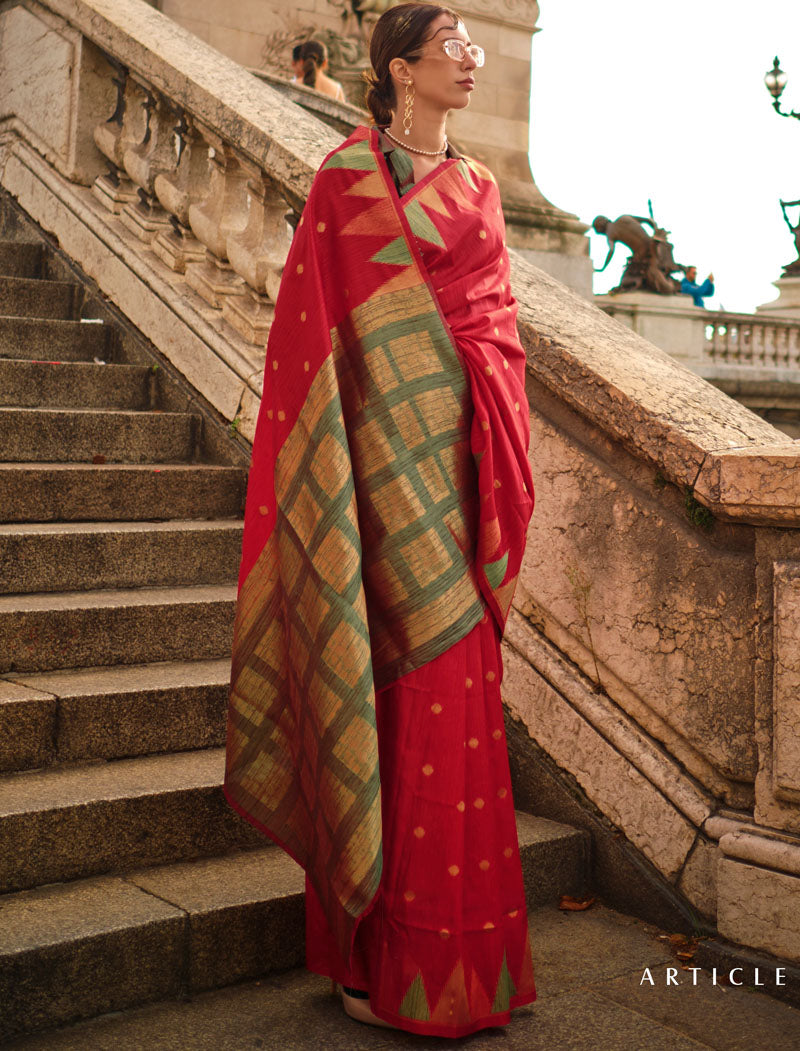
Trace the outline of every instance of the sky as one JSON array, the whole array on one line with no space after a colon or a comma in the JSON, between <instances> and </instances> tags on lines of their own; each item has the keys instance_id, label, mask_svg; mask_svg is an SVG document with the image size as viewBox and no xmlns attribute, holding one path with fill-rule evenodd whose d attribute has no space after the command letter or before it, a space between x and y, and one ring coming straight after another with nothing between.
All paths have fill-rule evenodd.
<instances>
[{"instance_id":1,"label":"sky","mask_svg":"<svg viewBox=\"0 0 800 1051\"><path fill-rule=\"evenodd\" d=\"M540 0L540 14L532 46L531 163L536 184L548 200L590 224L596 215L648 215L647 202L651 197L656 221L670 232L677 262L697 265L699 281L713 270L716 294L705 301L708 308L748 312L778 296L772 283L796 254L793 238L782 217L779 200L800 200L800 120L780 118L762 81L776 53L789 80L781 101L783 109L800 111L800 0ZM606 272L594 276L594 293L603 293L618 283L629 251L620 244ZM593 266L601 267L608 248L606 239L590 232ZM789 211L796 224L796 208Z\"/></svg>"}]
</instances>

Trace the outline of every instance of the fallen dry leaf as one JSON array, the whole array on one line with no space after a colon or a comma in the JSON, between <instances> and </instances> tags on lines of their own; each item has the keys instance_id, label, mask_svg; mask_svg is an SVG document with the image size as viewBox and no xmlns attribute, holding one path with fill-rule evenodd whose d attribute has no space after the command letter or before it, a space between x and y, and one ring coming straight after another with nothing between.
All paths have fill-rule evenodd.
<instances>
[{"instance_id":1,"label":"fallen dry leaf","mask_svg":"<svg viewBox=\"0 0 800 1051\"><path fill-rule=\"evenodd\" d=\"M596 901L595 897L580 899L567 895L562 895L559 900L559 909L566 911L581 911L589 908Z\"/></svg>"}]
</instances>

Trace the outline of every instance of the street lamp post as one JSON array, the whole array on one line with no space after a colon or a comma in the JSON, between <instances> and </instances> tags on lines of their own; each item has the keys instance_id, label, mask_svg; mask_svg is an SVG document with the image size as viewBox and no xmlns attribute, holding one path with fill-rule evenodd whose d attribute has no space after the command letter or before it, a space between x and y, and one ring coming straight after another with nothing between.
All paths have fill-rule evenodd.
<instances>
[{"instance_id":1,"label":"street lamp post","mask_svg":"<svg viewBox=\"0 0 800 1051\"><path fill-rule=\"evenodd\" d=\"M764 78L764 82L769 92L773 98L773 106L777 113L782 116L800 119L800 112L792 111L787 112L781 109L780 102L780 98L788 82L788 77L784 71L780 68L778 56L774 57L773 67L766 74Z\"/></svg>"}]
</instances>

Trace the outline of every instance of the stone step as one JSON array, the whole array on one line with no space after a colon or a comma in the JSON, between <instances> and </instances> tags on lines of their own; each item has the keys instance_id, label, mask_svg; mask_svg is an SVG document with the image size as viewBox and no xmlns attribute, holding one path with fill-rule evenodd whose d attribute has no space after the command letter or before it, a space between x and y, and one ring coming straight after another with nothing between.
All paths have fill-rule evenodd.
<instances>
[{"instance_id":1,"label":"stone step","mask_svg":"<svg viewBox=\"0 0 800 1051\"><path fill-rule=\"evenodd\" d=\"M0 594L45 592L230 583L236 582L241 552L242 523L235 520L213 520L201 522L183 521L157 522L0 524Z\"/></svg>"},{"instance_id":2,"label":"stone step","mask_svg":"<svg viewBox=\"0 0 800 1051\"><path fill-rule=\"evenodd\" d=\"M7 522L100 521L221 518L238 516L242 511L247 473L242 468L213 465L95 465L36 463L0 464L0 520Z\"/></svg>"},{"instance_id":3,"label":"stone step","mask_svg":"<svg viewBox=\"0 0 800 1051\"><path fill-rule=\"evenodd\" d=\"M43 246L36 242L19 242L1 241L0 246L0 275L33 278L39 277L42 271L43 255Z\"/></svg>"},{"instance_id":4,"label":"stone step","mask_svg":"<svg viewBox=\"0 0 800 1051\"><path fill-rule=\"evenodd\" d=\"M22 409L0 408L0 461L9 462L31 461L89 463L96 462L157 463L189 461L194 457L201 418L188 413L111 411L64 409Z\"/></svg>"},{"instance_id":5,"label":"stone step","mask_svg":"<svg viewBox=\"0 0 800 1051\"><path fill-rule=\"evenodd\" d=\"M79 315L84 293L83 288L75 283L14 276L0 278L0 315L22 317L76 319Z\"/></svg>"},{"instance_id":6,"label":"stone step","mask_svg":"<svg viewBox=\"0 0 800 1051\"><path fill-rule=\"evenodd\" d=\"M109 330L105 324L69 320L0 316L0 358L39 360L60 362L106 360L108 354Z\"/></svg>"},{"instance_id":7,"label":"stone step","mask_svg":"<svg viewBox=\"0 0 800 1051\"><path fill-rule=\"evenodd\" d=\"M0 673L46 671L69 668L164 661L220 658L230 654L236 588L227 584L176 588L160 588L0 596Z\"/></svg>"},{"instance_id":8,"label":"stone step","mask_svg":"<svg viewBox=\"0 0 800 1051\"><path fill-rule=\"evenodd\" d=\"M103 408L127 410L145 410L150 408L150 384L151 370L146 366L122 365L110 365L82 362L59 363L28 360L0 359L0 406L34 408Z\"/></svg>"},{"instance_id":9,"label":"stone step","mask_svg":"<svg viewBox=\"0 0 800 1051\"><path fill-rule=\"evenodd\" d=\"M304 958L303 872L284 852L270 845L255 849L192 862L137 869L120 876L106 876L10 894L0 900L6 922L0 933L0 1002L5 1003L3 1039L147 1002L200 992L300 965ZM561 893L579 894L585 889L588 833L518 812L518 831L524 870L537 878L525 881L529 907L555 903Z\"/></svg>"},{"instance_id":10,"label":"stone step","mask_svg":"<svg viewBox=\"0 0 800 1051\"><path fill-rule=\"evenodd\" d=\"M263 836L233 811L222 794L225 748L212 749L4 774L0 779L0 894L93 875L113 873L132 867L221 854L234 847L263 845Z\"/></svg>"},{"instance_id":11,"label":"stone step","mask_svg":"<svg viewBox=\"0 0 800 1051\"><path fill-rule=\"evenodd\" d=\"M149 754L165 753L223 746L226 738L226 714L230 676L230 658L216 660L171 662L101 668L89 668L33 674L9 674L8 679L0 679L0 771L24 770L83 760L129 758Z\"/></svg>"}]
</instances>

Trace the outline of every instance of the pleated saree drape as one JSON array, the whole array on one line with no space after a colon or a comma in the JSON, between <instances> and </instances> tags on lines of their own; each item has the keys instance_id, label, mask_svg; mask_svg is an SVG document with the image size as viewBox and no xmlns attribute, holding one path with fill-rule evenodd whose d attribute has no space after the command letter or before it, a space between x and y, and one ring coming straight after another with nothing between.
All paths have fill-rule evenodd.
<instances>
[{"instance_id":1,"label":"pleated saree drape","mask_svg":"<svg viewBox=\"0 0 800 1051\"><path fill-rule=\"evenodd\" d=\"M499 635L511 604L533 503L522 349L517 336L499 196L491 173L469 158L448 159L400 198L373 129L361 127L324 161L313 185L287 261L267 352L264 389L250 472L234 640L225 789L230 804L290 853L307 871L309 924L321 952L315 968L347 980L367 958L375 974L362 974L375 1012L414 1031L455 1035L506 1019L508 1008L535 998L499 697ZM443 922L429 890L455 867L462 878L449 892L462 911ZM434 949L416 946L411 931L434 935L441 966L422 968ZM470 901L483 899L491 914L474 915ZM498 890L491 900L478 892L482 885ZM445 845L439 828L457 838ZM417 886L401 886L414 873Z\"/></svg>"}]
</instances>

